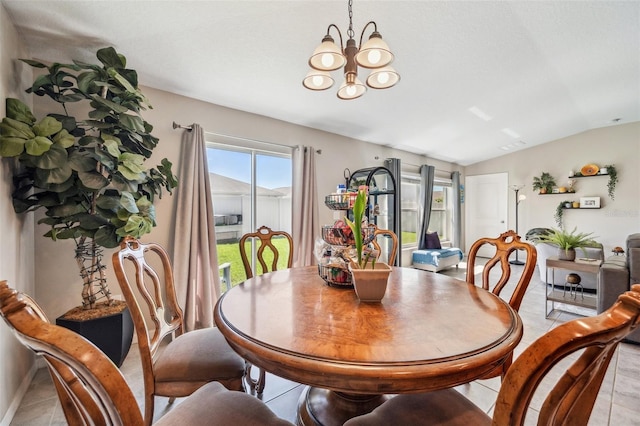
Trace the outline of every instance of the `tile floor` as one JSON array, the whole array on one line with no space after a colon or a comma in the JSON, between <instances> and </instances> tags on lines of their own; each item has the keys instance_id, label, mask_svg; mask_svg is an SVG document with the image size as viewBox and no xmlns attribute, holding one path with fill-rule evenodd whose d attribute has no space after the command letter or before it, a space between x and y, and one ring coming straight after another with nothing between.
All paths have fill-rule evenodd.
<instances>
[{"instance_id":1,"label":"tile floor","mask_svg":"<svg viewBox=\"0 0 640 426\"><path fill-rule=\"evenodd\" d=\"M589 424L595 426L628 426L640 424L640 346L622 343L612 361L596 402ZM524 338L515 353L516 357L524 348L538 337L559 324L578 317L582 314L591 315L594 311L562 305L568 312L557 310L545 319L544 284L538 279L539 275L535 273L523 301L520 312L524 325ZM66 424L54 389L46 369L39 369L11 424L35 426L62 425ZM274 376L268 375L264 394L262 398L273 411L281 417L295 423L296 403L303 389L302 385ZM477 381L455 388L491 414L501 380L496 379ZM141 407L142 405L142 385L137 347L134 345L121 368L132 388ZM543 402L543 397L536 394L529 410L526 421L527 426L536 424L538 412ZM172 408L167 398L156 398L156 419ZM442 272L463 279L466 272L465 267L462 263L459 269L452 269ZM539 393L543 395L545 390L550 388L549 382L542 382ZM517 268L522 268L515 266L513 276L517 276ZM504 289L506 299L509 292L508 287ZM550 377L558 377L552 370ZM562 364L556 368L563 368Z\"/></svg>"}]
</instances>

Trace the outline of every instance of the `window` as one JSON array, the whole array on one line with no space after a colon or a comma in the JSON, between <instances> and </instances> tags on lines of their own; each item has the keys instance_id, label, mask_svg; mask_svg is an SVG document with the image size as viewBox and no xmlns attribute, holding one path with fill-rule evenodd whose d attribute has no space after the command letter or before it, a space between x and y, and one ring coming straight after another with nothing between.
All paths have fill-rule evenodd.
<instances>
[{"instance_id":1,"label":"window","mask_svg":"<svg viewBox=\"0 0 640 426\"><path fill-rule=\"evenodd\" d=\"M402 237L403 247L408 247L417 246L418 242L418 231L420 228L420 218L419 214L420 210L419 200L420 196L420 176L416 174L403 174L401 180L401 191ZM453 228L452 199L452 183L450 179L436 177L434 184L431 215L428 228L430 232L437 231L440 238L441 242L446 243L450 241L452 237Z\"/></svg>"},{"instance_id":2,"label":"window","mask_svg":"<svg viewBox=\"0 0 640 426\"><path fill-rule=\"evenodd\" d=\"M291 202L292 168L290 149L269 151L262 149L242 147L214 142L209 142L207 153L212 195L219 264L231 263L231 285L244 281L246 277L240 257L238 242L243 234L254 231L261 225L291 233ZM279 259L286 263L288 251Z\"/></svg>"}]
</instances>

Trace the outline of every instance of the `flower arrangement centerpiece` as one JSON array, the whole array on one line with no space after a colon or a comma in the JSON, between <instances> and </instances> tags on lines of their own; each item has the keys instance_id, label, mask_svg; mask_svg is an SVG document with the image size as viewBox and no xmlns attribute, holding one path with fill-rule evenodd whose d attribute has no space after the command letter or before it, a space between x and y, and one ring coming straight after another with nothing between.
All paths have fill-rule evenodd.
<instances>
[{"instance_id":1,"label":"flower arrangement centerpiece","mask_svg":"<svg viewBox=\"0 0 640 426\"><path fill-rule=\"evenodd\" d=\"M380 302L386 291L387 283L391 268L387 264L380 262L376 262L377 256L377 252L365 246L362 235L362 224L365 218L364 214L368 200L368 190L367 186L360 186L352 209L353 213L353 221L345 216L345 221L351 229L354 237L356 252L356 260L351 259L349 266L349 270L351 273L355 291L359 299L364 302Z\"/></svg>"}]
</instances>

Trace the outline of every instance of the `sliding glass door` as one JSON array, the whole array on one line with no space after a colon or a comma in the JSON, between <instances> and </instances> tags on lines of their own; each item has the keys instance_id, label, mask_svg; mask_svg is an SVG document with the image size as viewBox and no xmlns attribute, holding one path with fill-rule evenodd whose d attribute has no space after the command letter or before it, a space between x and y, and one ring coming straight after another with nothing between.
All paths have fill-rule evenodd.
<instances>
[{"instance_id":1,"label":"sliding glass door","mask_svg":"<svg viewBox=\"0 0 640 426\"><path fill-rule=\"evenodd\" d=\"M291 233L291 195L292 177L291 156L289 152L280 152L216 143L210 143L207 150L213 205L219 262L221 266L229 263L231 282L234 285L246 279L240 256L238 243L241 236L248 232L253 232L260 226L267 226L274 230L280 230ZM287 251L281 257L286 263Z\"/></svg>"}]
</instances>

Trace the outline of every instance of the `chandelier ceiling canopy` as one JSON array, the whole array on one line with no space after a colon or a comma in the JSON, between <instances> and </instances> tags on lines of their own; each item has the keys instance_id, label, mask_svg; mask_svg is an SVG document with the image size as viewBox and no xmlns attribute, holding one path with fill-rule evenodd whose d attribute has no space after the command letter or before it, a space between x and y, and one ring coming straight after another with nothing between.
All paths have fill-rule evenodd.
<instances>
[{"instance_id":1,"label":"chandelier ceiling canopy","mask_svg":"<svg viewBox=\"0 0 640 426\"><path fill-rule=\"evenodd\" d=\"M329 89L335 82L330 72L344 67L344 80L337 93L338 98L346 100L355 99L363 95L368 87L376 89L385 89L394 86L400 79L399 74L389 65L395 57L378 31L376 23L372 20L366 24L361 33L359 48L355 43L352 19L352 0L348 1L349 25L347 32L348 39L344 48L341 32L336 25L330 24L321 43L314 51L309 60L311 69L304 79L302 84L308 89L317 91ZM366 86L358 78L358 66L372 70L366 80ZM367 41L363 44L364 33L370 25L373 25L373 30ZM330 32L333 27L340 37L340 46L336 44Z\"/></svg>"}]
</instances>

